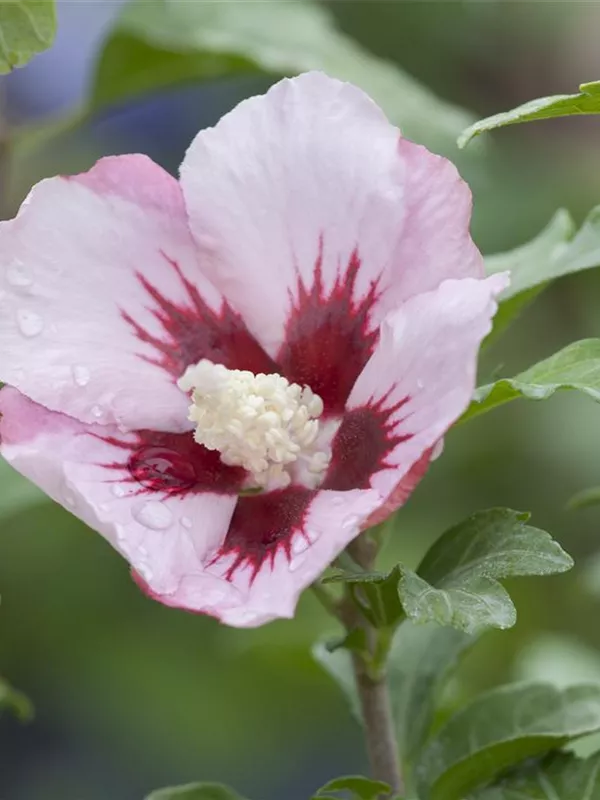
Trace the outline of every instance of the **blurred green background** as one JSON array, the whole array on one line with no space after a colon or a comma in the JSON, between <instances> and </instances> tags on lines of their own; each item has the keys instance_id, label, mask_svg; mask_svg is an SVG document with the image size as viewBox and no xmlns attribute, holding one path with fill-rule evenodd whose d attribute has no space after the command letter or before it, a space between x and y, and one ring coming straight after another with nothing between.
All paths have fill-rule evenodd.
<instances>
[{"instance_id":1,"label":"blurred green background","mask_svg":"<svg viewBox=\"0 0 600 800\"><path fill-rule=\"evenodd\" d=\"M34 700L36 721L24 726L7 715L0 718L0 800L135 800L157 786L196 780L223 780L256 800L301 800L330 776L366 769L359 732L336 688L310 659L310 645L332 626L310 595L303 597L296 621L275 623L253 632L227 629L210 620L167 609L142 597L130 579L126 565L101 539L2 465L0 507L0 671ZM577 560L574 572L555 578L521 580L510 585L520 617L512 631L486 635L467 659L460 674L459 693L467 695L505 679L543 673L561 682L580 668L586 677L600 678L600 571L593 558L600 550L600 511L566 512L568 497L583 487L600 483L600 409L581 396L564 394L544 403L514 403L449 433L444 454L397 519L397 528L385 555L414 564L444 528L475 510L499 504L533 512L533 523L550 531ZM598 4L567 2L337 2L328 3L340 27L370 50L400 65L444 98L484 116L540 95L574 91L580 81L597 79ZM485 152L450 152L475 191L474 237L485 254L508 249L535 236L559 206L566 206L578 221L600 200L600 123L595 118L516 126L484 142ZM269 83L265 78L184 87L108 110L75 131L32 152L15 164L10 191L3 201L12 214L33 181L47 175L87 168L102 154L132 151L146 152L174 172L195 130L212 122L248 93ZM10 123L42 124L46 115L66 110L84 89L91 64L118 2L59 2L59 37L55 48L4 82L5 114ZM501 369L510 375L571 341L600 334L600 274L592 271L555 284L484 358L482 377Z\"/></svg>"}]
</instances>

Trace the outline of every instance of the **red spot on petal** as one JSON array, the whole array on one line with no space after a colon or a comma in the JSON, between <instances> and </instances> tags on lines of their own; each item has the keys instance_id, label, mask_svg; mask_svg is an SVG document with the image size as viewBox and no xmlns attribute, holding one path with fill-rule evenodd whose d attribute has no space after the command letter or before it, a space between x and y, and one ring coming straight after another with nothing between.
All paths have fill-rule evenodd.
<instances>
[{"instance_id":1,"label":"red spot on petal","mask_svg":"<svg viewBox=\"0 0 600 800\"><path fill-rule=\"evenodd\" d=\"M296 534L303 535L305 515L315 492L304 488L295 487L288 488L254 496L240 497L232 518L226 538L221 548L213 560L213 564L225 557L234 555L234 563L227 569L226 577L229 581L237 569L249 564L252 569L252 580L256 577L264 562L270 560L272 565L278 552L283 551L290 559L292 538Z\"/></svg>"},{"instance_id":2,"label":"red spot on petal","mask_svg":"<svg viewBox=\"0 0 600 800\"><path fill-rule=\"evenodd\" d=\"M357 250L353 252L345 269L340 269L333 288L327 294L323 284L322 264L323 260L323 242L321 239L315 266L312 286L306 287L301 278L298 279L297 294L286 328L286 339L276 359L282 373L292 382L308 386L323 399L326 415L342 414L347 399L357 378L372 353L378 337L378 330L371 325L370 312L378 296L376 280L371 282L369 290L360 298L355 297L356 280L362 263Z\"/></svg>"},{"instance_id":3,"label":"red spot on petal","mask_svg":"<svg viewBox=\"0 0 600 800\"><path fill-rule=\"evenodd\" d=\"M133 484L138 488L138 494L161 493L168 496L181 496L192 493L209 492L224 494L238 494L247 476L244 469L223 464L217 451L211 451L195 442L191 432L178 434L141 430L134 432L135 442L124 441L113 437L101 437L104 441L125 451L123 460L102 465L106 468L125 472L115 482Z\"/></svg>"},{"instance_id":4,"label":"red spot on petal","mask_svg":"<svg viewBox=\"0 0 600 800\"><path fill-rule=\"evenodd\" d=\"M388 456L398 444L411 438L411 432L401 435L394 432L399 421L392 418L408 401L408 397L390 406L386 406L387 396L378 401L346 412L332 444L332 460L322 488L343 491L369 488L372 475L391 466L386 460Z\"/></svg>"},{"instance_id":5,"label":"red spot on petal","mask_svg":"<svg viewBox=\"0 0 600 800\"><path fill-rule=\"evenodd\" d=\"M231 369L246 369L255 372L276 372L277 368L248 330L241 317L224 300L219 311L213 310L203 299L197 287L185 277L177 261L163 254L166 262L176 273L186 291L186 302L180 304L168 299L142 274L138 272L138 279L154 302L152 313L162 326L163 336L155 336L148 331L127 312L122 312L123 317L132 327L139 340L152 346L156 352L156 357L140 356L164 369L176 380L181 377L186 368L204 358L222 364Z\"/></svg>"}]
</instances>

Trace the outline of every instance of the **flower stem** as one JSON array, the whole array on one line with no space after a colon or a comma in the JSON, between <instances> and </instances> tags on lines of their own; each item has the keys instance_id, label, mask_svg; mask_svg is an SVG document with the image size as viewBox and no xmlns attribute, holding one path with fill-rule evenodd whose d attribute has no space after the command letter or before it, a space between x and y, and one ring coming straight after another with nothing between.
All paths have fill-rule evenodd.
<instances>
[{"instance_id":1,"label":"flower stem","mask_svg":"<svg viewBox=\"0 0 600 800\"><path fill-rule=\"evenodd\" d=\"M392 788L394 794L403 792L403 785L392 715L388 682L385 675L375 679L365 672L363 660L357 655L353 657L355 677L359 695L366 740L366 746L373 778L388 783Z\"/></svg>"},{"instance_id":2,"label":"flower stem","mask_svg":"<svg viewBox=\"0 0 600 800\"><path fill-rule=\"evenodd\" d=\"M394 727L387 673L387 664L393 633L388 629L377 629L362 615L347 586L340 607L340 618L348 632L361 626L365 631L369 655L352 652L352 661L356 685L359 696L367 751L372 778L389 784L394 796L405 791L400 765L399 750ZM373 543L363 535L352 542L352 559L367 570L372 568L377 552Z\"/></svg>"}]
</instances>

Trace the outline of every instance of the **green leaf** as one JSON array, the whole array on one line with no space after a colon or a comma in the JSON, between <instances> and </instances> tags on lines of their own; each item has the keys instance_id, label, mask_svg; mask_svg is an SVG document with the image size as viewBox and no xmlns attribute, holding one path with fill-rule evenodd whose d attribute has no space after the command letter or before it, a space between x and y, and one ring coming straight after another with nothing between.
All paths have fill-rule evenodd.
<instances>
[{"instance_id":1,"label":"green leaf","mask_svg":"<svg viewBox=\"0 0 600 800\"><path fill-rule=\"evenodd\" d=\"M331 781L317 791L311 800L320 800L320 798L326 798L337 797L339 793L349 794L352 800L377 800L382 794L389 795L390 791L390 786L384 782L372 780L361 776L346 776Z\"/></svg>"},{"instance_id":2,"label":"green leaf","mask_svg":"<svg viewBox=\"0 0 600 800\"><path fill-rule=\"evenodd\" d=\"M56 28L56 17L54 0L1 0L0 5L0 74L8 73L17 67L23 66L30 61L32 57L50 47L54 39Z\"/></svg>"},{"instance_id":3,"label":"green leaf","mask_svg":"<svg viewBox=\"0 0 600 800\"><path fill-rule=\"evenodd\" d=\"M400 596L407 615L418 622L435 622L456 627L471 633L487 626L506 628L514 624L517 615L511 600L497 579L515 576L547 575L566 571L572 567L573 561L547 533L525 524L529 518L528 514L500 508L479 512L447 531L429 550L416 573L403 568L403 575L399 585Z\"/></svg>"},{"instance_id":4,"label":"green leaf","mask_svg":"<svg viewBox=\"0 0 600 800\"><path fill-rule=\"evenodd\" d=\"M455 629L432 624L416 625L406 619L396 630L390 651L387 665L394 724L401 753L405 762L405 771L415 760L417 755L429 733L439 699L446 682L458 665L461 655L474 643L475 638ZM313 657L335 681L349 702L353 715L361 723L360 705L352 668L351 654L347 650L339 649L332 651L330 642L318 642L313 649Z\"/></svg>"},{"instance_id":5,"label":"green leaf","mask_svg":"<svg viewBox=\"0 0 600 800\"><path fill-rule=\"evenodd\" d=\"M473 574L496 578L515 576L548 575L566 571L573 566L572 558L546 532L525 524L531 518L528 513L502 508L496 508L478 512L450 529L429 549L418 569L418 574L433 585L445 585L449 582L460 583Z\"/></svg>"},{"instance_id":6,"label":"green leaf","mask_svg":"<svg viewBox=\"0 0 600 800\"><path fill-rule=\"evenodd\" d=\"M533 240L510 251L485 257L486 274L491 275L508 271L511 279L510 284L501 295L499 307L494 319L492 332L486 339L487 344L499 336L508 326L511 321L547 286L549 281L563 273L564 263L563 255L566 247L575 234L575 224L567 211L561 208L555 214L546 227ZM600 246L600 233L597 240Z\"/></svg>"},{"instance_id":7,"label":"green leaf","mask_svg":"<svg viewBox=\"0 0 600 800\"><path fill-rule=\"evenodd\" d=\"M412 619L420 623L432 621L445 626L452 626L471 634L484 627L509 628L516 623L516 612L507 592L497 581L484 577L474 578L464 585L442 589L436 589L410 570L406 570L400 585L400 593L407 615Z\"/></svg>"},{"instance_id":8,"label":"green leaf","mask_svg":"<svg viewBox=\"0 0 600 800\"><path fill-rule=\"evenodd\" d=\"M492 786L486 788L470 796L469 800L600 800L600 754L586 759L579 759L563 753L555 753L541 760L527 763L512 771Z\"/></svg>"},{"instance_id":9,"label":"green leaf","mask_svg":"<svg viewBox=\"0 0 600 800\"><path fill-rule=\"evenodd\" d=\"M326 644L326 648L332 653L339 648L359 653L368 653L369 651L366 630L361 627L352 630L343 636L333 640L329 640Z\"/></svg>"},{"instance_id":10,"label":"green leaf","mask_svg":"<svg viewBox=\"0 0 600 800\"><path fill-rule=\"evenodd\" d=\"M485 132L512 124L555 118L565 116L595 114L600 112L600 81L580 84L580 93L571 95L557 95L535 99L506 112L500 113L481 120L475 123L462 132L458 139L458 144L461 149L473 138Z\"/></svg>"},{"instance_id":11,"label":"green leaf","mask_svg":"<svg viewBox=\"0 0 600 800\"><path fill-rule=\"evenodd\" d=\"M600 687L589 685L574 686L561 690L547 684L519 684L498 688L480 696L453 716L438 732L424 751L416 769L421 800L460 800L466 794L488 782L505 769L519 762L561 747L571 740L600 730Z\"/></svg>"},{"instance_id":12,"label":"green leaf","mask_svg":"<svg viewBox=\"0 0 600 800\"><path fill-rule=\"evenodd\" d=\"M400 751L406 766L414 762L429 733L439 699L446 682L458 665L461 656L474 643L475 638L459 630L449 627L442 627L434 623L417 625L407 620L400 625L396 632L389 657L388 668L393 717Z\"/></svg>"},{"instance_id":13,"label":"green leaf","mask_svg":"<svg viewBox=\"0 0 600 800\"><path fill-rule=\"evenodd\" d=\"M485 257L486 272L491 275L509 270L511 274L511 283L501 296L501 300L507 300L531 289L542 288L551 280L600 265L600 205L591 210L577 232L569 213L562 209L557 212L543 231L530 242L509 252Z\"/></svg>"},{"instance_id":14,"label":"green leaf","mask_svg":"<svg viewBox=\"0 0 600 800\"><path fill-rule=\"evenodd\" d=\"M377 628L394 628L403 617L404 613L398 593L398 584L401 574L401 566L396 566L389 574L378 572L350 572L340 571L324 579L323 583L343 582L348 585L354 600L370 623Z\"/></svg>"},{"instance_id":15,"label":"green leaf","mask_svg":"<svg viewBox=\"0 0 600 800\"><path fill-rule=\"evenodd\" d=\"M338 30L329 11L318 4L302 0L286 3L203 3L184 0L158 1L135 0L126 5L100 56L92 91L92 108L122 102L139 95L186 81L204 81L248 74L267 74L278 77L315 69L357 84L381 104L395 123L401 125L405 134L439 152L454 152L454 141L461 128L468 124L466 112L442 101L394 65L372 55Z\"/></svg>"},{"instance_id":16,"label":"green leaf","mask_svg":"<svg viewBox=\"0 0 600 800\"><path fill-rule=\"evenodd\" d=\"M146 797L146 800L245 800L231 789L220 784L212 783L195 783L178 787L174 787L157 790Z\"/></svg>"},{"instance_id":17,"label":"green leaf","mask_svg":"<svg viewBox=\"0 0 600 800\"><path fill-rule=\"evenodd\" d=\"M501 295L498 312L495 317L493 330L486 340L488 344L502 333L509 323L555 279L574 273L600 266L600 206L593 208L577 232L572 219L566 210L560 209L541 233L530 242L508 252L487 256L485 260L486 272L490 274L511 271L511 284Z\"/></svg>"},{"instance_id":18,"label":"green leaf","mask_svg":"<svg viewBox=\"0 0 600 800\"><path fill-rule=\"evenodd\" d=\"M354 573L340 572L327 578L327 582L343 581L348 584L358 605L371 623L382 628L394 627L404 614L420 623L430 622L459 628L470 634L486 627L508 628L516 622L516 612L509 596L497 579L514 576L555 574L571 569L573 561L546 532L524 525L530 515L506 509L491 509L476 514L446 532L430 549L416 573L399 564L388 574L373 572Z\"/></svg>"},{"instance_id":19,"label":"green leaf","mask_svg":"<svg viewBox=\"0 0 600 800\"><path fill-rule=\"evenodd\" d=\"M461 419L462 422L477 416L510 401L520 398L535 400L545 400L559 390L577 390L600 402L600 339L589 339L573 343L547 359L538 363L513 378L503 378L493 383L477 388L473 401Z\"/></svg>"},{"instance_id":20,"label":"green leaf","mask_svg":"<svg viewBox=\"0 0 600 800\"><path fill-rule=\"evenodd\" d=\"M600 487L592 487L581 491L574 495L570 500L568 504L568 507L573 510L577 510L600 504Z\"/></svg>"},{"instance_id":21,"label":"green leaf","mask_svg":"<svg viewBox=\"0 0 600 800\"><path fill-rule=\"evenodd\" d=\"M28 721L33 718L34 712L32 703L24 694L14 688L7 682L0 678L0 712L4 710L10 711L18 718L23 721Z\"/></svg>"}]
</instances>

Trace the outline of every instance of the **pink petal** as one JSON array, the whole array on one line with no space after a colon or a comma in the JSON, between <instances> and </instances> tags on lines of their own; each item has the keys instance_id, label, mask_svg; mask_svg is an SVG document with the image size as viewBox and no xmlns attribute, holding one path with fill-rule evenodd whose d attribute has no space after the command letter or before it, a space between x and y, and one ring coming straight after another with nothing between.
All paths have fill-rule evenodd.
<instances>
[{"instance_id":1,"label":"pink petal","mask_svg":"<svg viewBox=\"0 0 600 800\"><path fill-rule=\"evenodd\" d=\"M273 546L272 551L257 562L256 550L241 548L237 553L224 548L202 576L187 574L181 581L177 591L167 596L160 596L144 587L146 591L162 603L189 610L212 614L225 623L237 627L254 627L278 618L292 618L301 592L319 577L336 556L359 534L369 516L382 503L379 494L373 491L332 492L326 491L312 493L300 515L293 501L289 507L290 490L283 490L280 509L270 518L270 524L279 531L279 546ZM241 498L232 521L246 545L251 545L256 528L256 506L244 502L255 498ZM214 587L214 581L220 581L221 595ZM210 605L207 601L207 585L211 586ZM246 553L248 557L239 559L240 553Z\"/></svg>"},{"instance_id":2,"label":"pink petal","mask_svg":"<svg viewBox=\"0 0 600 800\"><path fill-rule=\"evenodd\" d=\"M373 513L367 520L364 529L375 526L383 522L393 513L399 508L404 505L427 472L431 461L431 450L427 450L421 457L411 468L407 474L402 478L387 497L382 505L377 509Z\"/></svg>"},{"instance_id":3,"label":"pink petal","mask_svg":"<svg viewBox=\"0 0 600 800\"><path fill-rule=\"evenodd\" d=\"M327 412L339 414L360 371L372 353L380 319L410 296L433 289L448 277L482 276L482 261L468 234L471 205L471 192L450 163L401 138L380 109L359 89L316 72L276 84L265 96L244 101L213 128L200 132L190 147L181 168L181 181L192 229L203 257L203 269L242 315L252 331L291 381L308 384L324 398Z\"/></svg>"},{"instance_id":4,"label":"pink petal","mask_svg":"<svg viewBox=\"0 0 600 800\"><path fill-rule=\"evenodd\" d=\"M472 208L472 197L470 189L451 162L408 140L400 138L398 144L399 156L404 164L405 184L405 221L393 258L392 279L381 297L380 314L396 309L405 299L420 293L431 291L446 279L481 278L485 275L483 260L469 233Z\"/></svg>"},{"instance_id":5,"label":"pink petal","mask_svg":"<svg viewBox=\"0 0 600 800\"><path fill-rule=\"evenodd\" d=\"M205 563L223 542L237 501L237 486L234 494L191 490L185 493L150 491L147 486L132 481L125 462L119 473L112 465L123 459L123 449L112 441L132 442L134 434L123 434L110 426L89 426L60 414L46 410L10 387L0 390L0 420L1 454L15 469L35 483L52 498L104 536L148 582L156 594L176 593L183 575L202 575ZM224 583L209 576L206 580L206 603L210 602L210 586Z\"/></svg>"},{"instance_id":6,"label":"pink petal","mask_svg":"<svg viewBox=\"0 0 600 800\"><path fill-rule=\"evenodd\" d=\"M334 440L332 461L324 486L333 490L375 488L386 501L384 508L368 522L377 522L404 502L426 469L431 451L469 404L474 391L479 345L491 327L491 320L496 309L495 297L508 285L505 274L484 280L467 279L443 282L436 290L413 297L384 321L379 344L352 390L344 418Z\"/></svg>"},{"instance_id":7,"label":"pink petal","mask_svg":"<svg viewBox=\"0 0 600 800\"><path fill-rule=\"evenodd\" d=\"M160 492L151 490L151 482L133 483L123 461L124 444L134 446L133 437L108 426L90 426L43 408L8 386L0 392L0 453L12 466L39 486L51 497L103 535L130 563L137 581L145 592L164 604L212 615L233 626L255 626L276 618L292 616L300 593L323 572L330 562L363 528L367 519L382 502L376 491L312 492L305 490L284 490L279 494L239 498L230 494L177 492L172 482ZM122 465L120 472L114 467L119 461Z\"/></svg>"},{"instance_id":8,"label":"pink petal","mask_svg":"<svg viewBox=\"0 0 600 800\"><path fill-rule=\"evenodd\" d=\"M197 250L189 233L181 192L176 180L144 156L134 155L102 159L88 174L44 180L33 189L16 218L0 225L0 248L5 266L0 305L1 379L47 407L87 422L115 423L131 428L149 427L158 430L185 430L188 400L174 385L188 364L217 353L217 360L238 363L231 355L233 349L254 367L271 364L240 321L200 272Z\"/></svg>"}]
</instances>

